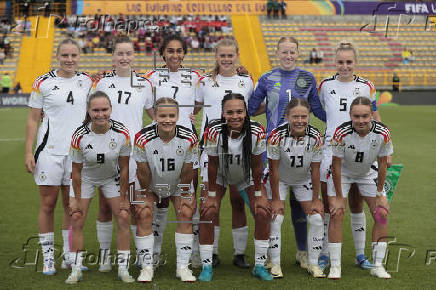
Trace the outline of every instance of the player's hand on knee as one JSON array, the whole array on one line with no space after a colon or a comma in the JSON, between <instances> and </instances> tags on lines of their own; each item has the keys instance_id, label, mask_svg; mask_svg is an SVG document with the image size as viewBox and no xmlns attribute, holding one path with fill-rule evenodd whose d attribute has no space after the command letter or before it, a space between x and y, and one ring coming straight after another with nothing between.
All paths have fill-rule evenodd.
<instances>
[{"instance_id":1,"label":"player's hand on knee","mask_svg":"<svg viewBox=\"0 0 436 290\"><path fill-rule=\"evenodd\" d=\"M216 198L216 197L207 196L204 200L201 206L200 214L203 216L207 216L218 210L218 202Z\"/></svg>"},{"instance_id":2,"label":"player's hand on knee","mask_svg":"<svg viewBox=\"0 0 436 290\"><path fill-rule=\"evenodd\" d=\"M384 219L387 219L390 209L390 207L386 196L380 196L376 197L376 208L374 214L375 214L378 208L381 208L380 213L380 217Z\"/></svg>"},{"instance_id":3,"label":"player's hand on knee","mask_svg":"<svg viewBox=\"0 0 436 290\"><path fill-rule=\"evenodd\" d=\"M271 208L272 220L274 221L276 218L278 214L282 214L284 210L284 203L282 201L278 200L273 200L271 203Z\"/></svg>"},{"instance_id":4,"label":"player's hand on knee","mask_svg":"<svg viewBox=\"0 0 436 290\"><path fill-rule=\"evenodd\" d=\"M77 213L81 214L82 212L80 201L80 199L73 197L75 198L71 198L69 205L70 209L70 214L71 216L76 213Z\"/></svg>"},{"instance_id":5,"label":"player's hand on knee","mask_svg":"<svg viewBox=\"0 0 436 290\"><path fill-rule=\"evenodd\" d=\"M120 204L120 211L124 210L128 212L130 211L130 205L131 207L129 200L126 198L122 198Z\"/></svg>"},{"instance_id":6,"label":"player's hand on knee","mask_svg":"<svg viewBox=\"0 0 436 290\"><path fill-rule=\"evenodd\" d=\"M28 173L32 173L33 174L35 166L35 160L33 154L29 153L30 154L26 154L25 159L25 166Z\"/></svg>"},{"instance_id":7,"label":"player's hand on knee","mask_svg":"<svg viewBox=\"0 0 436 290\"><path fill-rule=\"evenodd\" d=\"M324 218L324 208L323 204L320 199L316 199L312 201L311 206L311 213L308 214L314 214L318 213L319 214Z\"/></svg>"},{"instance_id":8,"label":"player's hand on knee","mask_svg":"<svg viewBox=\"0 0 436 290\"><path fill-rule=\"evenodd\" d=\"M330 201L330 212L332 216L334 216L339 215L337 216L343 215L346 209L346 199L342 197L340 197L334 196L336 197L332 197Z\"/></svg>"},{"instance_id":9,"label":"player's hand on knee","mask_svg":"<svg viewBox=\"0 0 436 290\"><path fill-rule=\"evenodd\" d=\"M258 210L262 210L261 209L265 210L268 215L271 215L272 210L271 209L271 204L268 200L263 194L262 196L256 197L255 198L254 211L255 215L257 214Z\"/></svg>"}]
</instances>

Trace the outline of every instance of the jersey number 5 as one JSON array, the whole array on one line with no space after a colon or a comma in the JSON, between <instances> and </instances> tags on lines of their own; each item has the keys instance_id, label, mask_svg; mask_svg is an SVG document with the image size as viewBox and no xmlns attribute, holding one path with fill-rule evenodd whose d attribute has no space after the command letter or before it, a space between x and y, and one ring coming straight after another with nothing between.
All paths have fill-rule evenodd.
<instances>
[{"instance_id":1,"label":"jersey number 5","mask_svg":"<svg viewBox=\"0 0 436 290\"><path fill-rule=\"evenodd\" d=\"M168 158L167 161L167 167L166 171L174 171L175 169L175 159L171 158ZM160 158L161 166L161 171L164 172L165 170L165 160L164 158Z\"/></svg>"},{"instance_id":2,"label":"jersey number 5","mask_svg":"<svg viewBox=\"0 0 436 290\"><path fill-rule=\"evenodd\" d=\"M340 98L340 106L341 106L339 110L340 111L347 111L347 99L345 98Z\"/></svg>"}]
</instances>

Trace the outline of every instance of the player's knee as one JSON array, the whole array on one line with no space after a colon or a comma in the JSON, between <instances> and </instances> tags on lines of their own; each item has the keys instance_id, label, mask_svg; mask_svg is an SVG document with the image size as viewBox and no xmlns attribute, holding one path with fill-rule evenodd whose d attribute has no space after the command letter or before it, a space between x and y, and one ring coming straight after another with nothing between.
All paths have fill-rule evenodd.
<instances>
[{"instance_id":1,"label":"player's knee","mask_svg":"<svg viewBox=\"0 0 436 290\"><path fill-rule=\"evenodd\" d=\"M308 216L308 221L310 225L317 226L323 226L323 220L321 215L317 213L318 214L313 214Z\"/></svg>"},{"instance_id":2,"label":"player's knee","mask_svg":"<svg viewBox=\"0 0 436 290\"><path fill-rule=\"evenodd\" d=\"M270 218L270 216L266 210L262 208L257 208L255 216L257 220L268 221Z\"/></svg>"},{"instance_id":3,"label":"player's knee","mask_svg":"<svg viewBox=\"0 0 436 290\"><path fill-rule=\"evenodd\" d=\"M138 219L143 221L147 221L152 219L153 215L151 208L147 206L143 207L140 207L138 211L137 218Z\"/></svg>"},{"instance_id":4,"label":"player's knee","mask_svg":"<svg viewBox=\"0 0 436 290\"><path fill-rule=\"evenodd\" d=\"M120 210L118 214L118 219L121 221L128 223L130 215L128 211L124 210Z\"/></svg>"},{"instance_id":5,"label":"player's knee","mask_svg":"<svg viewBox=\"0 0 436 290\"><path fill-rule=\"evenodd\" d=\"M41 206L41 210L40 208L41 212L42 212L46 215L52 215L54 214L55 204L44 204L42 205Z\"/></svg>"},{"instance_id":6,"label":"player's knee","mask_svg":"<svg viewBox=\"0 0 436 290\"><path fill-rule=\"evenodd\" d=\"M72 227L75 228L82 228L83 226L83 220L84 218L82 213L80 212L75 212L71 215L71 219Z\"/></svg>"},{"instance_id":7,"label":"player's knee","mask_svg":"<svg viewBox=\"0 0 436 290\"><path fill-rule=\"evenodd\" d=\"M245 210L245 206L244 201L243 199L239 197L240 198L234 197L231 197L230 199L233 213L234 212L241 212Z\"/></svg>"},{"instance_id":8,"label":"player's knee","mask_svg":"<svg viewBox=\"0 0 436 290\"><path fill-rule=\"evenodd\" d=\"M185 220L192 220L193 215L193 211L192 207L184 206L180 211L179 215L180 219Z\"/></svg>"}]
</instances>

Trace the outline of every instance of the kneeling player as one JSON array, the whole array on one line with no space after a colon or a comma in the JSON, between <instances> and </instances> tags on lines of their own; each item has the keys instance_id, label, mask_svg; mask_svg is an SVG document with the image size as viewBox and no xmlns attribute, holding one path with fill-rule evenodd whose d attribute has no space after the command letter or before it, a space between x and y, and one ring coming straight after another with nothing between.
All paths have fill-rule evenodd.
<instances>
[{"instance_id":1,"label":"kneeling player","mask_svg":"<svg viewBox=\"0 0 436 290\"><path fill-rule=\"evenodd\" d=\"M391 277L382 266L382 262L385 255L387 244L385 240L387 233L387 218L389 211L389 207L383 187L385 181L387 169L387 157L393 153L393 149L389 129L382 123L372 120L373 113L370 99L363 97L358 97L351 102L350 111L351 121L344 123L337 128L332 140L333 157L332 162L332 168L333 180L328 183L329 204L331 215L329 230L329 247L331 266L328 278L337 279L341 278L342 223L346 204L346 200L351 184L356 184L363 198L368 205L375 221L372 234L373 240L372 244L374 265L370 273L374 276L387 279ZM376 159L378 163L378 175L369 169Z\"/></svg>"},{"instance_id":2,"label":"kneeling player","mask_svg":"<svg viewBox=\"0 0 436 290\"><path fill-rule=\"evenodd\" d=\"M192 175L192 163L197 157L198 138L190 129L177 125L179 114L178 102L173 99L164 97L157 100L154 106L155 117L157 123L149 125L136 134L134 157L137 162L137 175L143 194L137 195L135 208L137 221L136 243L138 254L138 259L142 269L138 278L138 282L150 282L153 277L153 250L154 238L152 230L152 224L154 204L163 197L169 197L173 203L178 221L175 238L177 257L177 267L176 276L185 282L192 282L196 280L188 266L192 250L193 237L192 220L196 201L191 189Z\"/></svg>"},{"instance_id":3,"label":"kneeling player","mask_svg":"<svg viewBox=\"0 0 436 290\"><path fill-rule=\"evenodd\" d=\"M200 226L200 253L203 264L203 269L199 277L200 281L212 281L212 256L214 236L213 224L205 222L214 220L218 215L222 198L228 185L235 185L239 191L245 190L249 198L251 211L255 220L255 266L252 274L263 280L272 280L273 278L264 266L267 254L270 219L270 206L265 194L261 193L261 184L262 164L261 155L265 150L265 131L261 124L250 120L247 114L246 106L243 95L230 93L222 99L222 118L210 123L205 133L205 148L209 159L208 174L209 190L205 200L201 205L200 218L202 222Z\"/></svg>"},{"instance_id":4,"label":"kneeling player","mask_svg":"<svg viewBox=\"0 0 436 290\"><path fill-rule=\"evenodd\" d=\"M305 99L294 98L287 104L286 113L287 122L273 130L268 139L268 151L270 183L272 194L272 206L273 218L271 222L270 245L270 253L272 266L271 271L272 275L277 278L283 277L280 265L281 231L281 227L284 217L284 205L289 185L302 206L310 226L308 234L308 252L309 264L308 271L315 277L321 278L326 276L318 265L318 259L321 249L324 234L323 223L323 205L319 198L320 180L320 164L322 157L322 137L319 131L309 124L310 107Z\"/></svg>"}]
</instances>

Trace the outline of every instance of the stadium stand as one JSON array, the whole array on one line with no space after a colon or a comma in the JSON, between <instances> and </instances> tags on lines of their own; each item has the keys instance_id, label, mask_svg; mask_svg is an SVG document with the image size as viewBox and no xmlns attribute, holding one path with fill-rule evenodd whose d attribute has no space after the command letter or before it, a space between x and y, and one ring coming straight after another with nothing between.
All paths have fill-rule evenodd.
<instances>
[{"instance_id":1,"label":"stadium stand","mask_svg":"<svg viewBox=\"0 0 436 290\"><path fill-rule=\"evenodd\" d=\"M296 37L300 42L300 62L299 66L314 73L318 81L334 72L334 50L337 43L342 40L348 40L354 42L359 49L358 71L372 80L379 87L389 87L392 79L393 71L398 72L403 86L413 87L418 86L428 86L436 84L436 64L434 60L436 56L436 28L430 26L425 29L425 17L416 16L411 24L401 22L397 33L398 17L390 16L391 25L386 38L385 17L379 18L379 25L375 32L373 21L370 16L297 16L284 20L270 20L264 16L260 16L263 35L267 48L272 67L278 66L278 62L275 56L276 45L280 36L289 35ZM308 62L312 48L317 48L325 53L322 64L312 64ZM404 65L401 54L404 49L409 49L413 51L415 59Z\"/></svg>"}]
</instances>

